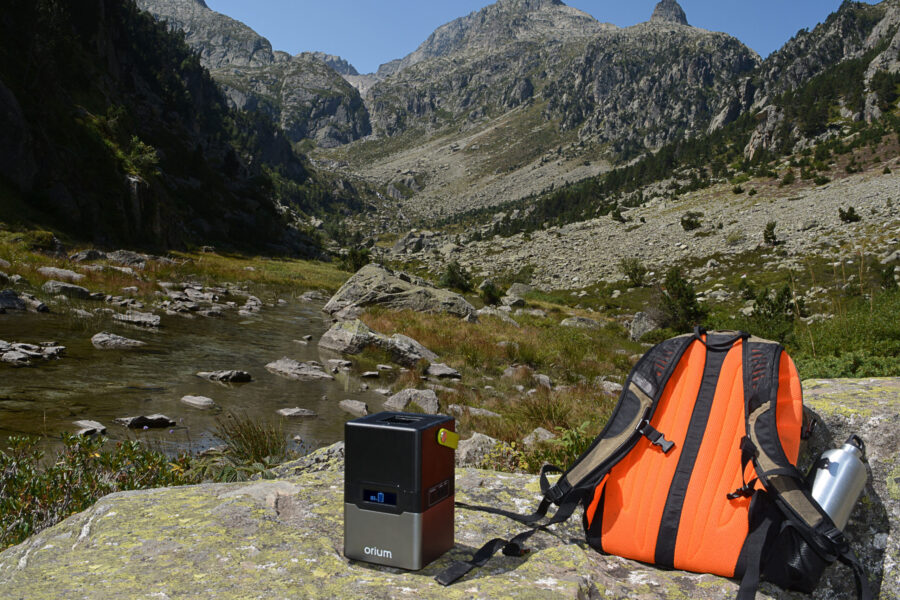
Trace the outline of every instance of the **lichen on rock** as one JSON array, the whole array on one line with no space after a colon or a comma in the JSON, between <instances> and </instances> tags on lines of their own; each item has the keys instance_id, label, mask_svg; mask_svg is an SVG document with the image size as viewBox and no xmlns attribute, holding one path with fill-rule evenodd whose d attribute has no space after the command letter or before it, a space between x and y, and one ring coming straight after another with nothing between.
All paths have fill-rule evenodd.
<instances>
[{"instance_id":1,"label":"lichen on rock","mask_svg":"<svg viewBox=\"0 0 900 600\"><path fill-rule=\"evenodd\" d=\"M494 514L457 509L455 549L421 571L409 572L347 560L342 553L343 447L340 443L276 469L280 479L236 484L214 484L118 493L102 498L96 505L0 554L0 583L6 597L23 598L302 598L509 598L718 599L736 596L737 583L720 577L660 569L594 551L587 545L577 516L548 532L539 532L529 542L532 551L523 557L500 556L447 589L436 583L432 577L454 560L470 558L472 552L491 537L515 535L522 526ZM806 383L810 407L821 416L822 424L811 441L807 461L820 450L840 444L849 432L860 433L867 442L872 477L848 527L848 538L862 558L881 598L898 599L897 528L900 509L897 486L900 404L900 378ZM456 472L457 501L508 508L523 513L533 510L541 495L537 476L460 468ZM852 577L846 566L830 566L813 599L854 598ZM764 584L757 598L798 599L807 597Z\"/></svg>"}]
</instances>

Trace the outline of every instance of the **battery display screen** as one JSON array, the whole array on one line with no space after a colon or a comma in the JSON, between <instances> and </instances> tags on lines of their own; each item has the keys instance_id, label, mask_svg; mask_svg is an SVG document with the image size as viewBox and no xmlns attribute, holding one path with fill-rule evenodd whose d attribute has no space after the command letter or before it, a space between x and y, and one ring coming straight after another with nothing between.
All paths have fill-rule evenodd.
<instances>
[{"instance_id":1,"label":"battery display screen","mask_svg":"<svg viewBox=\"0 0 900 600\"><path fill-rule=\"evenodd\" d=\"M395 493L365 489L363 493L365 501L378 504L396 506L397 502L397 496Z\"/></svg>"}]
</instances>

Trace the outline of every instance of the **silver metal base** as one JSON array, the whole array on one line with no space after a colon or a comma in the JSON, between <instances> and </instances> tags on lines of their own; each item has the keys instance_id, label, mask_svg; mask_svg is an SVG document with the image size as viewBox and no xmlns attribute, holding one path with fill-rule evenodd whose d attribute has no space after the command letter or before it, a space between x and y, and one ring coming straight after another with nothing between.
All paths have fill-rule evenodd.
<instances>
[{"instance_id":1,"label":"silver metal base","mask_svg":"<svg viewBox=\"0 0 900 600\"><path fill-rule=\"evenodd\" d=\"M410 513L392 514L362 509L351 503L344 503L344 555L351 559L382 565L418 571L454 546L454 498L449 497L422 513Z\"/></svg>"}]
</instances>

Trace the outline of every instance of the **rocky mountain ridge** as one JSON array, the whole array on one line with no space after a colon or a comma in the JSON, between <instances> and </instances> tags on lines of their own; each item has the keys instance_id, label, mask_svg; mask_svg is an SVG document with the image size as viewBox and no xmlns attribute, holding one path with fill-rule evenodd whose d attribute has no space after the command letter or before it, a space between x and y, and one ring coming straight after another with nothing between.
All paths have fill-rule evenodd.
<instances>
[{"instance_id":1,"label":"rocky mountain ridge","mask_svg":"<svg viewBox=\"0 0 900 600\"><path fill-rule=\"evenodd\" d=\"M425 60L450 56L455 54L488 53L513 42L530 41L556 41L563 42L591 36L614 26L601 24L588 14L566 5L559 0L501 0L439 27L413 52L405 57L381 65L377 71L377 77L386 78Z\"/></svg>"},{"instance_id":2,"label":"rocky mountain ridge","mask_svg":"<svg viewBox=\"0 0 900 600\"><path fill-rule=\"evenodd\" d=\"M321 53L304 53L293 57L284 52L273 51L270 42L245 25L209 9L204 3L193 0L137 0L139 7L167 23L170 28L184 32L186 42L200 54L201 61L222 86L230 105L239 110L263 112L278 124L293 143L309 139L324 147L332 147L350 142L370 134L369 119L358 90L344 80L341 75L354 76L359 73L342 58Z\"/></svg>"}]
</instances>

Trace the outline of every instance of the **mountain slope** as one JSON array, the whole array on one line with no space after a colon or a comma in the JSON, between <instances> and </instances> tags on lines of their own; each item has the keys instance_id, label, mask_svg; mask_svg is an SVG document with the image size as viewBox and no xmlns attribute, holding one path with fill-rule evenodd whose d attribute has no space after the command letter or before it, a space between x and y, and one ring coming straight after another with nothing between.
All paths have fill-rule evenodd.
<instances>
[{"instance_id":1,"label":"mountain slope","mask_svg":"<svg viewBox=\"0 0 900 600\"><path fill-rule=\"evenodd\" d=\"M274 126L263 117L233 113L193 51L128 0L81 0L75 4L48 0L9 0L0 18L0 131L15 133L12 137L0 134L0 197L3 213L61 229L78 239L106 245L118 244L164 248L192 243L215 243L230 247L263 248L270 244L285 252L315 252L310 240L288 226L291 205L310 211L321 210L328 198L313 198L308 187L316 185L309 170Z\"/></svg>"},{"instance_id":2,"label":"mountain slope","mask_svg":"<svg viewBox=\"0 0 900 600\"><path fill-rule=\"evenodd\" d=\"M186 42L200 54L202 64L209 68L215 80L223 85L230 105L240 110L261 110L280 126L294 144L309 138L324 147L331 147L353 141L370 133L369 117L358 91L346 82L332 65L352 75L357 71L342 59L320 53L306 53L293 57L283 52L273 52L270 42L245 25L209 9L202 0L137 0L138 5L174 30L184 32Z\"/></svg>"}]
</instances>

